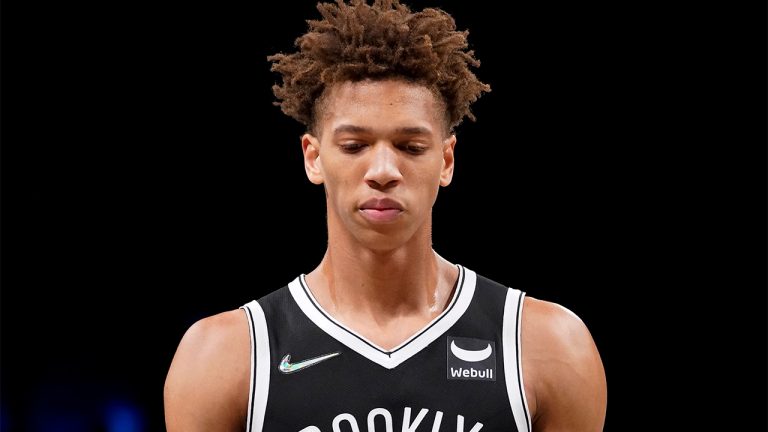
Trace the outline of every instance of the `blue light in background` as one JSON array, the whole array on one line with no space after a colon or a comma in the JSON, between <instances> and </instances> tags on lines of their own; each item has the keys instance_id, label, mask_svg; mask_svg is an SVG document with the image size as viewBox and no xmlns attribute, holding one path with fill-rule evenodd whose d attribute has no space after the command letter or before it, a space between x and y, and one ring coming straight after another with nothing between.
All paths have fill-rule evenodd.
<instances>
[{"instance_id":1,"label":"blue light in background","mask_svg":"<svg viewBox=\"0 0 768 432\"><path fill-rule=\"evenodd\" d=\"M33 432L145 432L147 428L147 419L142 405L137 403L135 395L116 384L95 383L84 380L76 383L70 380L50 381L38 387L30 401L30 406L21 416L15 414L12 419L0 419L4 423L2 432L6 432L8 420L12 420L12 427L15 432L22 418L24 427L18 430ZM2 414L8 415L7 405L3 404Z\"/></svg>"},{"instance_id":2,"label":"blue light in background","mask_svg":"<svg viewBox=\"0 0 768 432\"><path fill-rule=\"evenodd\" d=\"M144 420L139 408L132 404L122 401L109 403L105 407L105 423L107 432L144 432Z\"/></svg>"},{"instance_id":3,"label":"blue light in background","mask_svg":"<svg viewBox=\"0 0 768 432\"><path fill-rule=\"evenodd\" d=\"M4 405L0 405L0 432L10 432L8 416L6 414L7 412Z\"/></svg>"}]
</instances>

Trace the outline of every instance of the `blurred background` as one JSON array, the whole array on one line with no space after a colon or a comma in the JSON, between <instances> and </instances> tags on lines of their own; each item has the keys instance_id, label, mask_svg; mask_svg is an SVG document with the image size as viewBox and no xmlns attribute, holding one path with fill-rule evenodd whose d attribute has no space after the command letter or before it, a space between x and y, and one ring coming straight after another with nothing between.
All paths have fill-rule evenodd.
<instances>
[{"instance_id":1,"label":"blurred background","mask_svg":"<svg viewBox=\"0 0 768 432\"><path fill-rule=\"evenodd\" d=\"M271 85L277 81L265 56L293 50L293 40L307 29L305 20L318 18L314 0L266 3L59 3L22 10L3 4L2 71L2 256L0 422L1 431L163 431L163 382L178 343L188 326L203 317L234 308L280 287L320 263L326 244L324 193L305 178L300 149L301 126L272 105ZM591 329L605 363L609 387L607 430L671 430L723 423L730 430L766 430L755 426L765 420L765 50L745 56L740 41L764 41L763 12L733 33L723 26L735 23L724 10L715 21L700 19L703 10L645 4L460 1L409 1L414 9L437 5L453 15L483 65L475 73L494 89L474 105L477 122L459 126L454 183L441 191L434 209L434 247L442 256L537 298L558 302L577 313Z\"/></svg>"}]
</instances>

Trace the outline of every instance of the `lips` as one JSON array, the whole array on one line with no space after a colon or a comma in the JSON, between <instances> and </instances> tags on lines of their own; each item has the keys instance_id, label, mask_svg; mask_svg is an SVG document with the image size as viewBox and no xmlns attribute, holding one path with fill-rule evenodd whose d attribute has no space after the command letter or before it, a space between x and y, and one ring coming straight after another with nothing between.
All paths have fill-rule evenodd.
<instances>
[{"instance_id":1,"label":"lips","mask_svg":"<svg viewBox=\"0 0 768 432\"><path fill-rule=\"evenodd\" d=\"M387 198L373 198L364 202L360 207L361 210L371 209L372 210L395 210L402 211L403 207L400 203L394 200Z\"/></svg>"},{"instance_id":2,"label":"lips","mask_svg":"<svg viewBox=\"0 0 768 432\"><path fill-rule=\"evenodd\" d=\"M403 206L396 201L388 198L372 198L363 203L360 207L360 212L369 222L376 223L386 223L395 221L403 211Z\"/></svg>"}]
</instances>

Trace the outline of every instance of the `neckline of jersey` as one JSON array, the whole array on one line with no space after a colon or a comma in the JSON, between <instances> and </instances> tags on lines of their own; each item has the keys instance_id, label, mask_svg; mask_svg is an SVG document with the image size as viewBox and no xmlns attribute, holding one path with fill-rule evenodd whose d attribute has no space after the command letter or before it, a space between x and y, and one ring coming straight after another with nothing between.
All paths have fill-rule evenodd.
<instances>
[{"instance_id":1,"label":"neckline of jersey","mask_svg":"<svg viewBox=\"0 0 768 432\"><path fill-rule=\"evenodd\" d=\"M464 314L473 296L476 279L475 273L456 263L459 270L459 275L456 281L453 295L449 304L439 315L397 346L389 350L384 349L335 319L330 313L323 309L308 287L304 274L299 275L289 286L294 299L307 317L332 337L362 355L388 368L394 367L416 354L446 331Z\"/></svg>"}]
</instances>

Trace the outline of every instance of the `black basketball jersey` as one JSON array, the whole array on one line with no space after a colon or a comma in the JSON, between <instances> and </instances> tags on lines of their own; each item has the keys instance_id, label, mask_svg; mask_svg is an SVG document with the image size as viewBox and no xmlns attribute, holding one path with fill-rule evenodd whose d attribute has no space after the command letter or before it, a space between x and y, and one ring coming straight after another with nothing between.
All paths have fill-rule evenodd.
<instances>
[{"instance_id":1,"label":"black basketball jersey","mask_svg":"<svg viewBox=\"0 0 768 432\"><path fill-rule=\"evenodd\" d=\"M508 288L459 265L459 275L450 303L442 313L419 331L394 349L383 349L337 321L321 307L308 288L303 274L284 287L242 307L247 315L251 334L251 379L246 432L408 432L477 432L481 431L530 432L530 421L520 367L520 327L524 292Z\"/></svg>"}]
</instances>

